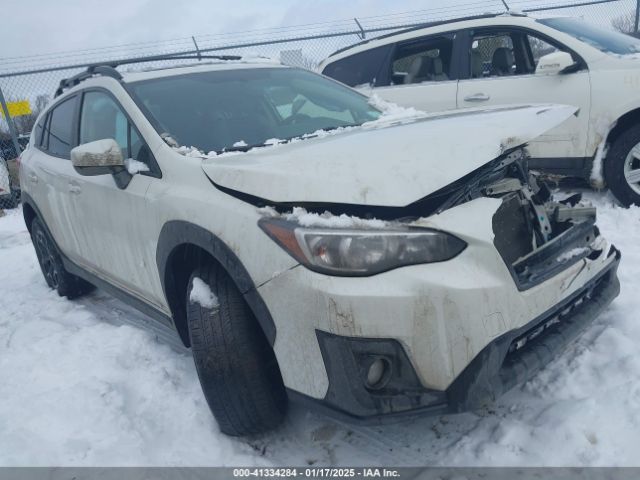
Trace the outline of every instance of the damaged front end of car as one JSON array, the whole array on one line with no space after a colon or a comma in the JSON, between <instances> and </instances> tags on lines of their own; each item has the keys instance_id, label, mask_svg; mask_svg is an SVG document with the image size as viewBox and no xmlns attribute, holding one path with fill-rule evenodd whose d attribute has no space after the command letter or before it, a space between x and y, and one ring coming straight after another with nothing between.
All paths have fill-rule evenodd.
<instances>
[{"instance_id":1,"label":"damaged front end of car","mask_svg":"<svg viewBox=\"0 0 640 480\"><path fill-rule=\"evenodd\" d=\"M314 283L308 302L322 307L322 298L330 305L314 326L328 382L321 401L299 393L295 385L289 390L291 396L348 420L362 422L392 421L398 417L466 411L488 406L501 394L532 376L562 351L599 315L620 292L616 272L621 254L601 236L595 224L596 210L576 195L557 200L546 185L528 170L526 150L522 147L511 150L463 178L406 207L398 209L344 205L299 204L306 214L291 214L291 206L271 206L259 222L262 230L306 268L292 270L262 288L267 297L288 285ZM282 310L299 319L307 310L294 311L288 302ZM364 295L356 277L369 277ZM416 310L421 304L432 307Z\"/></svg>"},{"instance_id":2,"label":"damaged front end of car","mask_svg":"<svg viewBox=\"0 0 640 480\"><path fill-rule=\"evenodd\" d=\"M519 290L528 290L585 258L599 256L604 248L609 248L607 242L602 238L596 225L596 208L582 200L581 193L557 201L548 186L528 170L526 150L519 147L479 170L465 186L453 192L437 209L436 214L470 200L481 197L496 198L502 202L492 219L495 247L508 267Z\"/></svg>"},{"instance_id":3,"label":"damaged front end of car","mask_svg":"<svg viewBox=\"0 0 640 480\"><path fill-rule=\"evenodd\" d=\"M598 233L595 209L577 196L556 199L547 185L527 169L526 144L574 113L576 109L554 106L528 107L438 115L419 122L367 131L361 129L271 149L248 152L241 157L205 159L202 167L212 184L222 192L257 207L257 227L280 248L273 252L280 270L260 269L257 289L276 323L274 349L289 395L352 421L381 421L405 416L466 411L486 406L507 390L530 377L558 354L610 304L620 291L616 272L621 254ZM467 142L452 141L451 132L468 132Z\"/></svg>"}]
</instances>

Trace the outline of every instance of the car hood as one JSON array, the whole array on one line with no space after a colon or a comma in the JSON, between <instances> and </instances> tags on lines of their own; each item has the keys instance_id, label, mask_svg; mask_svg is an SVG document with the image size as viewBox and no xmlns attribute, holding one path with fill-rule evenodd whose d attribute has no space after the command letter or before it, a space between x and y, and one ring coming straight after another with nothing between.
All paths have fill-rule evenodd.
<instances>
[{"instance_id":1,"label":"car hood","mask_svg":"<svg viewBox=\"0 0 640 480\"><path fill-rule=\"evenodd\" d=\"M375 206L404 207L452 183L514 148L523 145L563 122L576 112L577 108L563 105L527 105L487 109L471 109L429 115L409 123L385 125L379 121L364 126L279 145L256 148L247 152L232 152L204 160L201 167L215 185L224 189L278 203L333 203Z\"/></svg>"}]
</instances>

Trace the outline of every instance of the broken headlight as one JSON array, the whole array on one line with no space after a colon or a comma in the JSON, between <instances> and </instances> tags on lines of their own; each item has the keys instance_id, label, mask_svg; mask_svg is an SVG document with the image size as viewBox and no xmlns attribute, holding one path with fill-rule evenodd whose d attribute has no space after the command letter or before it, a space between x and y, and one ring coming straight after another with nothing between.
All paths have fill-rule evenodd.
<instances>
[{"instance_id":1,"label":"broken headlight","mask_svg":"<svg viewBox=\"0 0 640 480\"><path fill-rule=\"evenodd\" d=\"M295 223L280 219L264 218L259 223L260 227L287 252L303 265L312 270L329 275L342 276L368 276L404 266L445 261L455 257L465 249L467 245L464 241L452 235L439 231L421 228L342 229L303 227Z\"/></svg>"}]
</instances>

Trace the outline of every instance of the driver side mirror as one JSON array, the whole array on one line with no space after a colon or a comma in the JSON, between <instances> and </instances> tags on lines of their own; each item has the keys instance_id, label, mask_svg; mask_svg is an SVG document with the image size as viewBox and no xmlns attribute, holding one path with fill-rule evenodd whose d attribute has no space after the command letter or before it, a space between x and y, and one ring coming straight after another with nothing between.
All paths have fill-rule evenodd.
<instances>
[{"instance_id":1,"label":"driver side mirror","mask_svg":"<svg viewBox=\"0 0 640 480\"><path fill-rule=\"evenodd\" d=\"M555 52L543 56L539 59L535 74L540 75L554 75L572 73L579 69L579 65L568 52Z\"/></svg>"}]
</instances>

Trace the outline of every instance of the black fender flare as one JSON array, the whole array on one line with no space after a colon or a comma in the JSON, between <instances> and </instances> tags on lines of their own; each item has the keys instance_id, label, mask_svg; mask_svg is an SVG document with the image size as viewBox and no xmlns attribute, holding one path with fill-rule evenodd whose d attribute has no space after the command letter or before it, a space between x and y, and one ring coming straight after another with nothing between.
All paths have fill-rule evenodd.
<instances>
[{"instance_id":1,"label":"black fender flare","mask_svg":"<svg viewBox=\"0 0 640 480\"><path fill-rule=\"evenodd\" d=\"M21 193L21 202L23 205L23 216L27 228L30 234L31 232L31 220L36 217L40 218L42 222L44 227L49 235L51 234L42 215L35 202L29 194L23 191ZM30 215L28 209L24 209L27 205L33 212L33 216Z\"/></svg>"},{"instance_id":2,"label":"black fender flare","mask_svg":"<svg viewBox=\"0 0 640 480\"><path fill-rule=\"evenodd\" d=\"M179 304L176 300L177 296L185 293L177 291L174 277L168 269L173 254L179 247L193 245L203 250L216 260L231 278L245 299L248 305L258 322L270 345L274 346L276 335L276 329L275 324L267 307L259 293L250 275L240 260L228 245L213 233L195 224L180 220L172 220L164 224L161 230L157 245L156 260L163 291L174 316L174 321L180 320L183 313L174 311L174 306Z\"/></svg>"}]
</instances>

